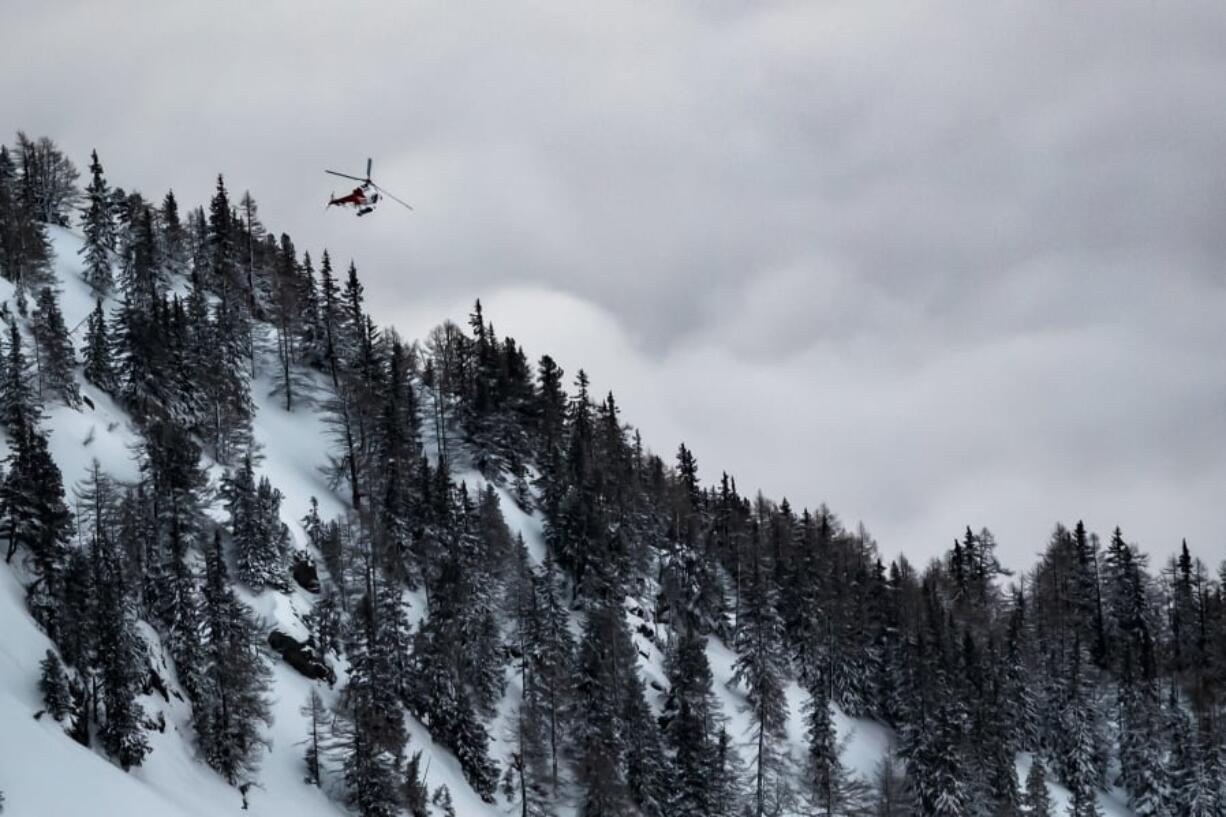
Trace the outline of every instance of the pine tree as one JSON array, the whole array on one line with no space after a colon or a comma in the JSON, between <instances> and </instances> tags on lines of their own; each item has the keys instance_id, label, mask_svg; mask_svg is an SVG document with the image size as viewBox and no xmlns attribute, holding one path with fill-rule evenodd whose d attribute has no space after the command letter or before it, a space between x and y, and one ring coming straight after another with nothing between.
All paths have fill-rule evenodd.
<instances>
[{"instance_id":1,"label":"pine tree","mask_svg":"<svg viewBox=\"0 0 1226 817\"><path fill-rule=\"evenodd\" d=\"M877 763L873 779L873 787L876 793L870 814L874 817L912 817L919 812L914 792L909 781L900 769L893 751L886 753Z\"/></svg>"},{"instance_id":2,"label":"pine tree","mask_svg":"<svg viewBox=\"0 0 1226 817\"><path fill-rule=\"evenodd\" d=\"M85 240L80 250L85 259L85 279L95 291L101 294L107 294L113 285L112 257L116 244L114 217L111 208L110 189L103 174L103 170L96 150L91 153L90 175L92 180L86 189L87 207L82 216L82 224Z\"/></svg>"},{"instance_id":3,"label":"pine tree","mask_svg":"<svg viewBox=\"0 0 1226 817\"><path fill-rule=\"evenodd\" d=\"M59 635L57 602L65 557L65 543L71 524L71 516L64 502L64 490L61 474L49 452L47 437L38 427L38 408L29 389L27 367L21 348L21 336L14 321L10 325L9 343L0 390L0 416L9 439L9 453L4 462L3 481L0 485L0 528L6 533L9 543L5 561L10 561L20 548L26 548L38 579L27 591L27 602L35 616L55 639Z\"/></svg>"},{"instance_id":4,"label":"pine tree","mask_svg":"<svg viewBox=\"0 0 1226 817\"><path fill-rule=\"evenodd\" d=\"M121 271L121 283L125 299L148 310L163 297L165 287L164 274L152 207L141 199L133 202L126 244L125 258Z\"/></svg>"},{"instance_id":5,"label":"pine tree","mask_svg":"<svg viewBox=\"0 0 1226 817\"><path fill-rule=\"evenodd\" d=\"M1025 789L1022 800L1023 811L1026 817L1053 817L1053 807L1045 778L1046 774L1045 766L1041 758L1036 755L1033 759L1026 780Z\"/></svg>"},{"instance_id":6,"label":"pine tree","mask_svg":"<svg viewBox=\"0 0 1226 817\"><path fill-rule=\"evenodd\" d=\"M98 299L95 306L88 319L84 346L82 352L85 379L104 391L113 393L118 388L118 377L113 356L113 346L102 301Z\"/></svg>"},{"instance_id":7,"label":"pine tree","mask_svg":"<svg viewBox=\"0 0 1226 817\"><path fill-rule=\"evenodd\" d=\"M713 689L713 677L705 650L706 640L693 628L686 626L679 635L668 662L669 694L661 719L665 739L672 753L676 779L671 809L679 817L702 817L716 813L721 805L713 783L718 779L714 772L719 766L720 738L723 719Z\"/></svg>"},{"instance_id":8,"label":"pine tree","mask_svg":"<svg viewBox=\"0 0 1226 817\"><path fill-rule=\"evenodd\" d=\"M39 686L46 711L57 721L62 721L70 712L72 708L71 695L66 674L58 656L53 650L48 649L44 658L40 663L41 672Z\"/></svg>"},{"instance_id":9,"label":"pine tree","mask_svg":"<svg viewBox=\"0 0 1226 817\"><path fill-rule=\"evenodd\" d=\"M8 340L4 363L0 370L0 421L11 439L18 439L36 426L41 417L41 409L31 385L31 368L23 348L23 338L17 322L11 319L8 323Z\"/></svg>"},{"instance_id":10,"label":"pine tree","mask_svg":"<svg viewBox=\"0 0 1226 817\"><path fill-rule=\"evenodd\" d=\"M833 722L830 703L823 684L812 685L804 705L808 749L801 772L801 795L810 815L826 817L856 813L867 807L868 791L844 769L840 758L840 748Z\"/></svg>"},{"instance_id":11,"label":"pine tree","mask_svg":"<svg viewBox=\"0 0 1226 817\"><path fill-rule=\"evenodd\" d=\"M226 189L223 176L219 174L214 195L210 201L208 216L207 247L210 281L211 285L226 299L231 299L237 286L238 256L235 240L236 231L228 193Z\"/></svg>"},{"instance_id":12,"label":"pine tree","mask_svg":"<svg viewBox=\"0 0 1226 817\"><path fill-rule=\"evenodd\" d=\"M385 570L395 579L411 583L415 582L414 572L406 560L412 535L409 523L412 517L411 471L420 456L417 438L410 430L416 428L417 420L412 388L408 382L405 347L393 336L388 362L387 380L383 405L375 432L375 457L380 466L371 482L371 489L379 497L377 534L381 540L379 548Z\"/></svg>"},{"instance_id":13,"label":"pine tree","mask_svg":"<svg viewBox=\"0 0 1226 817\"><path fill-rule=\"evenodd\" d=\"M1210 813L1216 817L1226 814L1226 770L1223 769L1221 740L1211 728L1206 728L1202 735L1203 756L1202 763L1208 791L1207 798ZM1221 590L1219 584L1219 595Z\"/></svg>"},{"instance_id":14,"label":"pine tree","mask_svg":"<svg viewBox=\"0 0 1226 817\"><path fill-rule=\"evenodd\" d=\"M258 298L259 283L257 279L256 247L260 244L266 232L258 217L258 207L250 191L245 191L239 202L239 211L242 216L241 222L235 225L237 233L241 235L243 245L237 250L242 259L240 263L245 273L245 287L249 304L253 314L261 314Z\"/></svg>"},{"instance_id":15,"label":"pine tree","mask_svg":"<svg viewBox=\"0 0 1226 817\"><path fill-rule=\"evenodd\" d=\"M536 693L527 695L513 715L508 740L512 748L503 777L502 791L509 804L518 804L517 809L521 817L544 817L553 813L549 799L547 765L543 734L544 725Z\"/></svg>"},{"instance_id":16,"label":"pine tree","mask_svg":"<svg viewBox=\"0 0 1226 817\"><path fill-rule=\"evenodd\" d=\"M75 377L76 358L74 348L58 304L58 298L53 288L47 287L39 290L32 318L32 331L38 356L40 393L44 399L48 393L56 395L68 406L75 407L80 404L80 393Z\"/></svg>"},{"instance_id":17,"label":"pine tree","mask_svg":"<svg viewBox=\"0 0 1226 817\"><path fill-rule=\"evenodd\" d=\"M125 770L140 765L151 749L143 732L144 710L135 700L144 682L143 671L147 665L144 642L136 631L136 621L123 570L114 545L108 537L95 538L92 544L92 556L96 597L97 658L97 677L101 687L104 713L99 731L101 745Z\"/></svg>"},{"instance_id":18,"label":"pine tree","mask_svg":"<svg viewBox=\"0 0 1226 817\"><path fill-rule=\"evenodd\" d=\"M165 385L160 359L164 346L158 324L159 304L142 302L134 293L126 292L115 325L114 350L118 359L115 364L119 394L138 421L145 421L165 415L166 401ZM101 344L104 338L96 337L96 342Z\"/></svg>"},{"instance_id":19,"label":"pine tree","mask_svg":"<svg viewBox=\"0 0 1226 817\"><path fill-rule=\"evenodd\" d=\"M208 655L205 648L205 631L204 604L196 577L187 559L187 532L171 525L169 532L169 579L162 605L162 618L167 627L167 646L174 661L180 685L194 706L204 704L210 687L208 679ZM157 575L164 575L160 569Z\"/></svg>"},{"instance_id":20,"label":"pine tree","mask_svg":"<svg viewBox=\"0 0 1226 817\"><path fill-rule=\"evenodd\" d=\"M131 542L147 546L147 556L144 561L144 606L155 614L165 628L167 647L175 662L179 682L194 705L199 705L208 691L204 601L189 555L191 544L206 535L202 499L208 480L200 462L200 449L188 433L176 424L158 421L146 426L144 445L139 455L142 481L128 491L120 504L125 537Z\"/></svg>"},{"instance_id":21,"label":"pine tree","mask_svg":"<svg viewBox=\"0 0 1226 817\"><path fill-rule=\"evenodd\" d=\"M955 676L956 666L949 621L934 576L928 576L920 589L922 612L918 627L906 640L902 663L903 730L901 752L906 762L906 769L921 812L927 815L963 815L979 793L978 779L967 773L979 758L967 755L964 746L968 713Z\"/></svg>"},{"instance_id":22,"label":"pine tree","mask_svg":"<svg viewBox=\"0 0 1226 817\"><path fill-rule=\"evenodd\" d=\"M328 586L323 589L304 622L308 625L312 642L317 648L321 656L326 656L329 652L340 655L343 628L341 603L339 595L332 587Z\"/></svg>"},{"instance_id":23,"label":"pine tree","mask_svg":"<svg viewBox=\"0 0 1226 817\"><path fill-rule=\"evenodd\" d=\"M94 572L88 548L80 547L68 549L62 574L60 616L61 630L57 642L59 654L65 664L85 673L93 665L97 636L95 624L97 620L95 609L96 594L94 586Z\"/></svg>"},{"instance_id":24,"label":"pine tree","mask_svg":"<svg viewBox=\"0 0 1226 817\"><path fill-rule=\"evenodd\" d=\"M185 229L187 240L187 252L189 260L189 272L193 278L197 278L203 283L209 280L208 222L203 207L197 206L186 213Z\"/></svg>"},{"instance_id":25,"label":"pine tree","mask_svg":"<svg viewBox=\"0 0 1226 817\"><path fill-rule=\"evenodd\" d=\"M325 250L321 259L319 292L321 329L319 341L319 363L332 380L334 388L339 388L338 362L341 337L340 293L333 272L329 253Z\"/></svg>"},{"instance_id":26,"label":"pine tree","mask_svg":"<svg viewBox=\"0 0 1226 817\"><path fill-rule=\"evenodd\" d=\"M1201 744L1195 733L1196 729L1187 713L1182 710L1181 702L1175 701L1170 716L1171 750L1169 766L1171 784L1167 809L1179 817L1218 817L1214 812L1214 786L1219 785L1221 781L1211 781L1207 776Z\"/></svg>"},{"instance_id":27,"label":"pine tree","mask_svg":"<svg viewBox=\"0 0 1226 817\"><path fill-rule=\"evenodd\" d=\"M258 768L260 750L266 744L260 733L260 725L272 723L267 697L271 673L259 648L260 633L250 611L235 595L229 584L218 531L206 556L206 583L204 595L204 619L206 668L200 704L194 708L193 715L203 758L232 785L246 784Z\"/></svg>"},{"instance_id":28,"label":"pine tree","mask_svg":"<svg viewBox=\"0 0 1226 817\"><path fill-rule=\"evenodd\" d=\"M340 711L348 720L346 729L352 742L349 750L358 754L352 761L363 767L367 764L384 765L379 758L386 754L398 763L408 739L405 729L402 703L408 681L408 622L400 589L392 586L376 569L375 558L369 549L369 538L364 530L359 530L356 541L348 546L355 548L354 558L362 560L362 578L358 584L366 589L353 610L347 653L350 662L349 683L345 693L346 703Z\"/></svg>"},{"instance_id":29,"label":"pine tree","mask_svg":"<svg viewBox=\"0 0 1226 817\"><path fill-rule=\"evenodd\" d=\"M342 331L345 339L343 344L351 362L356 360L362 343L362 337L365 325L364 298L364 288L359 279L355 263L351 261L347 273L346 281L341 298L341 309Z\"/></svg>"},{"instance_id":30,"label":"pine tree","mask_svg":"<svg viewBox=\"0 0 1226 817\"><path fill-rule=\"evenodd\" d=\"M1013 702L1007 744L1012 751L1036 751L1039 747L1041 738L1036 685L1027 676L1027 659L1034 653L1035 647L1025 593L1019 588L1014 594L1005 639L1005 664L1002 695L1004 700Z\"/></svg>"},{"instance_id":31,"label":"pine tree","mask_svg":"<svg viewBox=\"0 0 1226 817\"><path fill-rule=\"evenodd\" d=\"M465 487L460 485L461 509L460 585L457 589L460 626L468 635L469 646L463 650L464 671L474 695L474 702L482 713L491 713L504 692L506 659L499 623L504 587L504 573L510 572L507 566L516 556L514 543L501 512L498 495L490 484L481 492L474 509Z\"/></svg>"},{"instance_id":32,"label":"pine tree","mask_svg":"<svg viewBox=\"0 0 1226 817\"><path fill-rule=\"evenodd\" d=\"M276 329L277 351L280 374L277 390L283 394L286 411L293 411L294 397L304 390L304 384L295 370L301 355L300 342L304 322L309 321L311 316L302 314L304 309L301 275L294 246L288 235L282 234L280 248L274 267L272 285L272 316Z\"/></svg>"},{"instance_id":33,"label":"pine tree","mask_svg":"<svg viewBox=\"0 0 1226 817\"><path fill-rule=\"evenodd\" d=\"M252 340L250 320L234 294L224 294L214 307L210 323L209 341L211 345L204 350L204 364L208 373L203 382L209 421L204 434L214 447L217 458L223 463L232 462L235 456L250 452L252 441L251 425L255 411L250 392L251 369L248 365Z\"/></svg>"},{"instance_id":34,"label":"pine tree","mask_svg":"<svg viewBox=\"0 0 1226 817\"><path fill-rule=\"evenodd\" d=\"M135 191L129 193L116 186L111 192L111 208L115 218L116 244L115 258L119 274L119 282L126 296L133 281L137 235L141 212L148 206L142 195Z\"/></svg>"},{"instance_id":35,"label":"pine tree","mask_svg":"<svg viewBox=\"0 0 1226 817\"><path fill-rule=\"evenodd\" d=\"M188 233L180 219L177 200L172 191L168 191L164 198L158 215L161 227L160 234L161 240L159 250L166 272L171 275L186 275L189 271L189 261L190 245Z\"/></svg>"},{"instance_id":36,"label":"pine tree","mask_svg":"<svg viewBox=\"0 0 1226 817\"><path fill-rule=\"evenodd\" d=\"M436 813L441 817L456 817L453 803L448 787L444 784L436 789L432 798L432 803L437 809Z\"/></svg>"},{"instance_id":37,"label":"pine tree","mask_svg":"<svg viewBox=\"0 0 1226 817\"><path fill-rule=\"evenodd\" d=\"M1119 783L1129 792L1129 804L1138 817L1152 817L1164 812L1169 795L1163 748L1164 736L1160 727L1161 716L1157 699L1157 692L1152 682L1137 678L1132 646L1125 641L1122 651L1122 669L1118 684L1119 716L1118 750L1120 769Z\"/></svg>"},{"instance_id":38,"label":"pine tree","mask_svg":"<svg viewBox=\"0 0 1226 817\"><path fill-rule=\"evenodd\" d=\"M429 792L424 780L424 771L421 767L421 760L422 754L420 750L413 754L406 765L404 776L403 799L404 806L410 817L428 817Z\"/></svg>"},{"instance_id":39,"label":"pine tree","mask_svg":"<svg viewBox=\"0 0 1226 817\"><path fill-rule=\"evenodd\" d=\"M10 544L10 558L19 546L25 546L33 557L35 568L46 583L52 583L63 558L63 545L71 525L71 515L64 503L64 491L60 472L50 455L46 435L37 428L28 430L11 445L3 486L0 490L0 504Z\"/></svg>"},{"instance_id":40,"label":"pine tree","mask_svg":"<svg viewBox=\"0 0 1226 817\"><path fill-rule=\"evenodd\" d=\"M472 622L467 601L459 558L452 558L445 563L438 583L431 594L431 610L414 638L412 662L415 680L410 696L416 713L431 729L435 739L455 752L467 779L480 796L491 801L498 782L498 768L488 754L489 736L479 717L473 691L466 682L473 675L465 670L466 650L456 648L463 645L462 636Z\"/></svg>"},{"instance_id":41,"label":"pine tree","mask_svg":"<svg viewBox=\"0 0 1226 817\"><path fill-rule=\"evenodd\" d=\"M772 582L772 575L763 555L758 529L755 525L750 570L735 642L737 654L733 678L746 688L747 707L753 725L754 813L759 817L768 812L778 779L784 774L783 759L776 743L785 738L788 707L783 688L786 668L783 640L783 626L776 611L776 595Z\"/></svg>"},{"instance_id":42,"label":"pine tree","mask_svg":"<svg viewBox=\"0 0 1226 817\"><path fill-rule=\"evenodd\" d=\"M10 281L14 280L12 255L15 249L14 240L14 226L18 216L17 210L16 169L6 145L0 144L0 275Z\"/></svg>"},{"instance_id":43,"label":"pine tree","mask_svg":"<svg viewBox=\"0 0 1226 817\"><path fill-rule=\"evenodd\" d=\"M307 738L305 739L304 762L306 769L305 783L319 787L322 783L322 762L325 746L325 736L331 720L322 699L316 689L312 687L306 703L298 710L307 720Z\"/></svg>"},{"instance_id":44,"label":"pine tree","mask_svg":"<svg viewBox=\"0 0 1226 817\"><path fill-rule=\"evenodd\" d=\"M673 772L665 753L658 725L647 703L645 685L636 668L632 666L625 680L623 712L626 753L626 778L630 796L640 813L648 817L660 817L668 813L668 803L672 795L671 784Z\"/></svg>"},{"instance_id":45,"label":"pine tree","mask_svg":"<svg viewBox=\"0 0 1226 817\"><path fill-rule=\"evenodd\" d=\"M746 768L737 750L735 740L726 727L721 727L717 735L715 763L711 769L710 784L710 796L714 806L712 817L739 817L747 813L745 782L747 778Z\"/></svg>"},{"instance_id":46,"label":"pine tree","mask_svg":"<svg viewBox=\"0 0 1226 817\"><path fill-rule=\"evenodd\" d=\"M230 528L234 546L238 579L257 591L268 587L284 590L287 586L287 567L288 529L280 520L281 495L264 476L256 485L252 460L249 454L237 470L228 474L223 480L222 490L230 520Z\"/></svg>"},{"instance_id":47,"label":"pine tree","mask_svg":"<svg viewBox=\"0 0 1226 817\"><path fill-rule=\"evenodd\" d=\"M22 168L20 176L13 160L4 146L0 144L0 275L16 285L17 307L20 314L25 314L27 292L50 283L52 250L43 220L36 181L37 169L33 165L37 162L34 146L21 134L19 152Z\"/></svg>"},{"instance_id":48,"label":"pine tree","mask_svg":"<svg viewBox=\"0 0 1226 817\"><path fill-rule=\"evenodd\" d=\"M539 613L539 629L535 632L536 650L536 681L541 697L541 706L546 724L545 735L548 746L551 790L556 797L561 783L560 764L574 683L573 672L576 650L574 637L570 628L569 614L564 602L555 563L548 555L542 565L537 569L535 579L535 600Z\"/></svg>"},{"instance_id":49,"label":"pine tree","mask_svg":"<svg viewBox=\"0 0 1226 817\"><path fill-rule=\"evenodd\" d=\"M323 334L320 293L310 252L304 252L302 261L298 268L298 292L296 298L301 307L300 311L298 347L303 361L317 367L322 357L321 353Z\"/></svg>"},{"instance_id":50,"label":"pine tree","mask_svg":"<svg viewBox=\"0 0 1226 817\"><path fill-rule=\"evenodd\" d=\"M1102 753L1099 744L1101 737L1098 731L1097 716L1085 653L1078 640L1075 646L1064 708L1061 716L1066 736L1063 751L1063 778L1071 793L1069 817L1100 817L1096 793L1101 780L1099 761Z\"/></svg>"},{"instance_id":51,"label":"pine tree","mask_svg":"<svg viewBox=\"0 0 1226 817\"><path fill-rule=\"evenodd\" d=\"M625 626L624 615L619 604L606 601L588 611L580 644L576 677L576 707L573 738L576 753L575 778L584 793L580 813L583 817L602 815L630 815L634 810L627 779L625 729L622 716L622 698L626 676L635 670L636 654Z\"/></svg>"},{"instance_id":52,"label":"pine tree","mask_svg":"<svg viewBox=\"0 0 1226 817\"><path fill-rule=\"evenodd\" d=\"M65 227L69 226L69 214L75 206L80 194L76 184L79 174L73 163L50 138L44 136L32 141L25 133L19 131L17 135L17 148L22 170L22 204L29 212L32 218L44 223Z\"/></svg>"},{"instance_id":53,"label":"pine tree","mask_svg":"<svg viewBox=\"0 0 1226 817\"><path fill-rule=\"evenodd\" d=\"M91 540L105 540L116 541L118 532L119 490L114 480L102 470L100 462L94 457L87 470L86 475L73 489L75 501L77 531ZM124 553L123 543L119 543L120 559Z\"/></svg>"},{"instance_id":54,"label":"pine tree","mask_svg":"<svg viewBox=\"0 0 1226 817\"><path fill-rule=\"evenodd\" d=\"M371 697L373 690L368 675L354 675L342 696L342 705L333 721L332 751L340 755L348 803L363 817L398 817L400 805L397 764L403 748L403 740L396 746L389 746L386 739L383 713Z\"/></svg>"},{"instance_id":55,"label":"pine tree","mask_svg":"<svg viewBox=\"0 0 1226 817\"><path fill-rule=\"evenodd\" d=\"M542 692L537 675L539 634L542 629L541 609L536 600L536 581L529 564L526 547L521 537L517 541L515 551L515 570L509 581L507 603L512 620L511 632L507 640L507 648L513 657L521 689L521 700L505 736L512 750L503 778L503 793L509 803L519 803L520 817L543 817L552 813L549 801L549 761L546 737L547 724Z\"/></svg>"}]
</instances>

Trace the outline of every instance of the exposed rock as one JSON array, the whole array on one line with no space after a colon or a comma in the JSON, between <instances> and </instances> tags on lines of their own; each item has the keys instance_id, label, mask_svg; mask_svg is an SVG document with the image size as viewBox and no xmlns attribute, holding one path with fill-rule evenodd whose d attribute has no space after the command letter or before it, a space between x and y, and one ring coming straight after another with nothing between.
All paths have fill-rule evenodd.
<instances>
[{"instance_id":1,"label":"exposed rock","mask_svg":"<svg viewBox=\"0 0 1226 817\"><path fill-rule=\"evenodd\" d=\"M335 673L322 657L317 655L313 647L278 630L273 630L268 637L269 645L292 667L307 678L325 680L331 685L335 680Z\"/></svg>"},{"instance_id":2,"label":"exposed rock","mask_svg":"<svg viewBox=\"0 0 1226 817\"><path fill-rule=\"evenodd\" d=\"M308 556L303 555L297 558L293 564L292 573L294 580L304 589L311 593L320 593L320 586L318 574L314 561Z\"/></svg>"}]
</instances>

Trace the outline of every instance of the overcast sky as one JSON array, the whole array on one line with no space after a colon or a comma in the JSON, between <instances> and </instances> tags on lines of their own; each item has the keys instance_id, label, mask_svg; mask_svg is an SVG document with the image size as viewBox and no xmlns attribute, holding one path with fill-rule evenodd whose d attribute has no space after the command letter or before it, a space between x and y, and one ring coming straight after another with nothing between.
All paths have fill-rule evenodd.
<instances>
[{"instance_id":1,"label":"overcast sky","mask_svg":"<svg viewBox=\"0 0 1226 817\"><path fill-rule=\"evenodd\" d=\"M172 185L183 202L203 202L220 170L233 190L251 189L270 228L291 232L300 248L357 260L376 317L414 336L482 298L498 330L589 374L598 393L611 389L654 449L670 456L683 438L696 452L704 479L730 470L742 487L811 507L824 500L850 524L862 519L888 556L903 551L919 562L944 550L967 524L992 528L1010 565L1028 566L1057 520L1085 522L1105 535L1118 523L1128 539L1165 555L1183 538L1211 563L1226 557L1226 18L1222 3L1085 0L1081 2L492 2L219 2L3 0L0 10L0 131L52 135L84 166L96 146L113 182L158 197ZM418 208L412 213L387 207L362 221L321 207L335 186L322 167L357 171L373 155L376 179Z\"/></svg>"}]
</instances>

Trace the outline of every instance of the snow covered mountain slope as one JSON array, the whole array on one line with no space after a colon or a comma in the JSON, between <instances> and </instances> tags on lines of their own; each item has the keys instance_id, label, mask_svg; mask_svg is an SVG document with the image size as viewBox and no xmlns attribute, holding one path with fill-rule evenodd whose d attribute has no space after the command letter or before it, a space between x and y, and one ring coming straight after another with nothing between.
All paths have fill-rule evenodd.
<instances>
[{"instance_id":1,"label":"snow covered mountain slope","mask_svg":"<svg viewBox=\"0 0 1226 817\"><path fill-rule=\"evenodd\" d=\"M97 752L77 745L51 717L34 718L42 706L37 684L40 661L51 645L25 608L21 568L15 563L0 570L0 787L6 797L6 814L21 817L129 817L136 815L203 817L240 811L244 797L196 757L191 739L190 711L173 682L174 673L154 631L143 630L156 666L171 683L165 696L152 689L139 700L150 718L165 728L148 734L153 750L141 767L126 773ZM288 413L274 396L271 353L262 361L252 389L257 409L253 431L264 456L257 469L286 495L280 512L299 550L310 548L300 521L316 498L325 517L341 515L349 503L330 487L322 472L331 448L321 411L303 403ZM339 687L309 680L273 654L272 723L257 785L246 793L247 813L259 817L324 817L343 814L336 770L327 773L322 789L305 784L301 745L307 730L299 709L313 687L331 704ZM138 478L132 451L139 441L130 417L112 399L82 380L80 386L88 402L78 410L56 404L45 419L52 453L68 487L82 478L94 458L121 482ZM421 750L429 787L447 786L458 814L469 817L504 814L511 807L500 798L490 805L470 788L453 753L435 744L428 729L408 715L409 753ZM80 237L66 230L50 227L56 256L55 267L66 325L79 328L95 305L81 274ZM896 739L890 730L874 722L837 713L836 722L847 766L867 781ZM751 724L744 692L732 683L733 650L713 636L707 643L707 654L730 734L747 741ZM296 585L290 592L243 593L267 632L275 628L301 639L307 633L303 620L311 605L311 595ZM659 712L667 686L663 657L657 644L639 634L655 625L643 617L651 606L645 598L625 612L640 655L639 670L649 687L649 701ZM509 530L522 536L532 560L539 563L545 555L541 518L520 508L502 488L495 486ZM490 726L491 754L504 767L510 756L509 719L518 705L520 692L515 671L507 669L507 691ZM788 684L788 748L795 757L804 756L803 693L794 681ZM1109 817L1130 815L1116 798L1100 794L1101 809ZM425 614L426 600L420 593L408 593L413 624ZM473 469L455 475L471 488L482 488L486 481ZM1054 783L1049 790L1062 811L1069 795ZM0 300L11 301L13 288L4 282ZM1023 780L1030 758L1019 756L1019 774ZM222 469L212 464L210 476L217 483ZM220 505L209 510L221 519ZM336 667L343 682L346 667Z\"/></svg>"},{"instance_id":2,"label":"snow covered mountain slope","mask_svg":"<svg viewBox=\"0 0 1226 817\"><path fill-rule=\"evenodd\" d=\"M40 661L51 644L25 609L23 588L14 569L0 568L0 743L0 789L6 794L5 814L33 817L74 817L86 813L100 817L130 817L135 814L198 817L239 810L241 795L195 757L190 739L190 712L173 694L169 702L155 693L140 700L150 718L165 717L166 731L150 733L153 749L142 767L126 773L95 752L77 745L50 717L32 718L42 707L37 686ZM321 471L328 453L320 414L306 409L290 414L281 407L265 377L252 387L258 410L254 431L265 455L260 469L286 494L281 514L300 548L305 541L300 521L315 496L323 513L334 517L346 503L328 487ZM273 721L257 787L248 791L249 813L261 817L343 815L347 810L322 791L304 783L300 744L306 732L299 710L313 684L327 700L335 693L323 684L310 681L273 656ZM138 439L127 414L103 393L81 380L82 393L91 402L76 410L56 403L46 418L51 450L68 487L81 478L95 457L118 480L135 480L138 475L132 453ZM62 308L68 328L80 326L94 306L93 297L81 277L80 238L67 230L51 227ZM413 750L422 749L430 765L429 784L449 786L460 814L498 814L473 794L450 753L434 747L425 728L413 723ZM245 598L267 626L303 637L302 617L311 603L301 588L290 594L268 591ZM12 299L12 285L1 281L0 302ZM147 630L144 636L156 653L157 635Z\"/></svg>"}]
</instances>

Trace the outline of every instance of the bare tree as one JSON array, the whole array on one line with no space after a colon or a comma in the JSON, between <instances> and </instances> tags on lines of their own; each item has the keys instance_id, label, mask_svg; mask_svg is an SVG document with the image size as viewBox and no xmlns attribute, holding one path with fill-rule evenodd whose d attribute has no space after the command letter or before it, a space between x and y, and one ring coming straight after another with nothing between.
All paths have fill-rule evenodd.
<instances>
[{"instance_id":1,"label":"bare tree","mask_svg":"<svg viewBox=\"0 0 1226 817\"><path fill-rule=\"evenodd\" d=\"M80 198L80 192L77 183L79 173L74 165L49 137L41 137L36 141L31 140L24 132L18 132L18 154L23 180L21 188L23 203L29 206L37 219L46 223L68 227L70 215L75 209Z\"/></svg>"}]
</instances>

